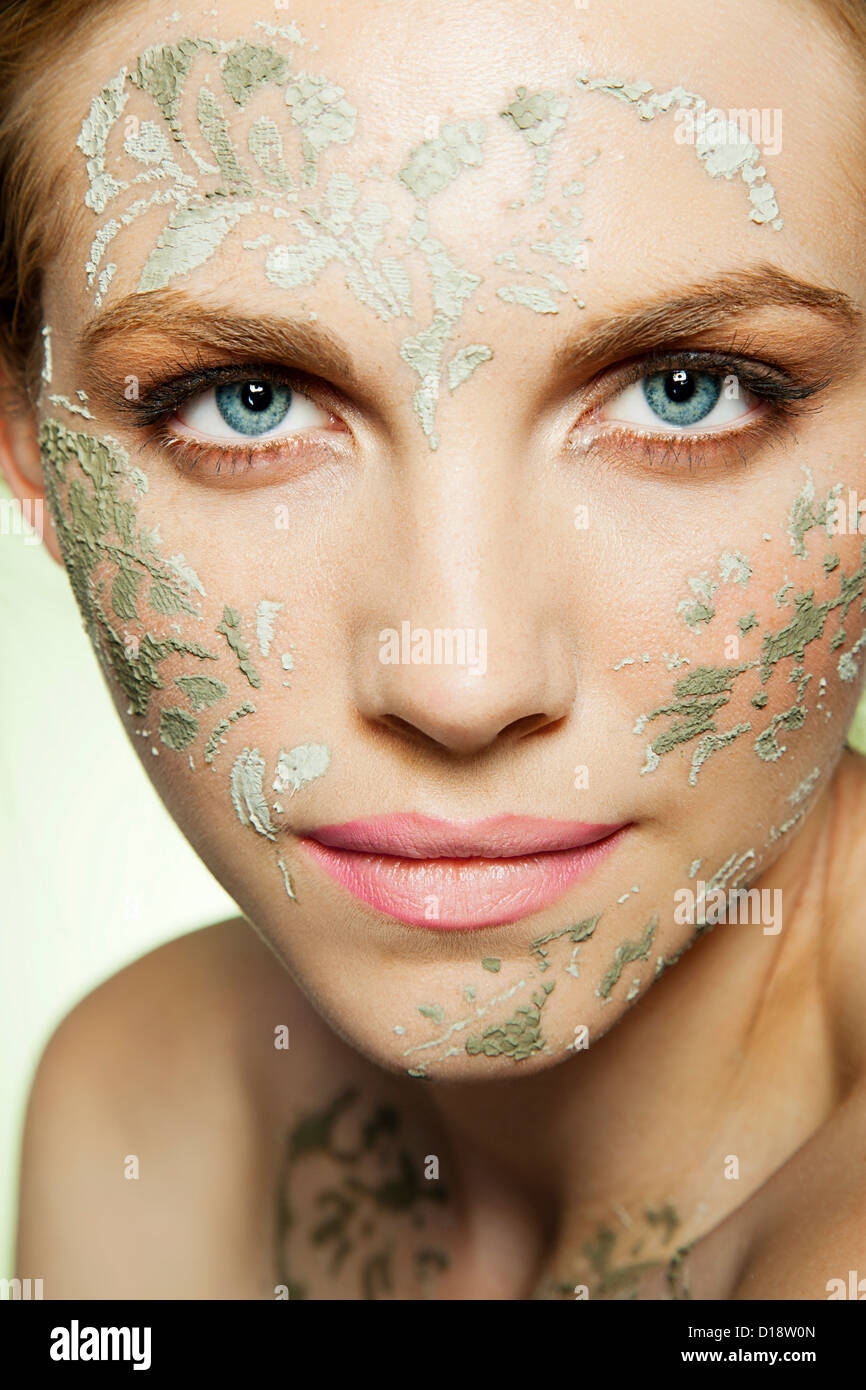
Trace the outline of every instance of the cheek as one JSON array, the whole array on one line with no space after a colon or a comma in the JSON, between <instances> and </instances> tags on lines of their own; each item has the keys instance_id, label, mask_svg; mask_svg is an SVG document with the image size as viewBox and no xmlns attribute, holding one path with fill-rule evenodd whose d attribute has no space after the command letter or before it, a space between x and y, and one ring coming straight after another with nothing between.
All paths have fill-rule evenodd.
<instances>
[{"instance_id":1,"label":"cheek","mask_svg":"<svg viewBox=\"0 0 866 1390\"><path fill-rule=\"evenodd\" d=\"M292 689L303 651L303 628L290 600L255 591L262 578L249 566L242 572L201 538L212 534L206 525L193 530L149 491L146 479L120 446L48 420L41 431L47 493L71 583L88 633L124 721L149 774L197 848L239 823L273 845L283 808L280 799L325 775L330 751L317 737L290 738L309 714ZM179 548L184 534L188 539L186 553Z\"/></svg>"},{"instance_id":2,"label":"cheek","mask_svg":"<svg viewBox=\"0 0 866 1390\"><path fill-rule=\"evenodd\" d=\"M693 812L702 806L717 818L727 804L742 818L743 806L767 806L797 788L807 763L824 767L834 763L855 712L860 689L861 646L865 645L862 610L866 571L866 542L855 526L833 527L841 484L819 491L810 480L785 508L756 506L752 515L776 517L771 530L748 529L731 517L721 533L738 537L744 548L704 548L690 566L660 564L644 590L648 611L646 650L623 651L613 663L619 708L634 740L634 767L682 818L684 794Z\"/></svg>"}]
</instances>

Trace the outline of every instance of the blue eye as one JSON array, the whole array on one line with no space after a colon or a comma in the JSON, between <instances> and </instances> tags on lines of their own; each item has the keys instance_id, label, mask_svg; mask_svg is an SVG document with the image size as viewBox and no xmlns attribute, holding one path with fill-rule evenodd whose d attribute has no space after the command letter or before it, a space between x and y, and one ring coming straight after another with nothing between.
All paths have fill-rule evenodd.
<instances>
[{"instance_id":1,"label":"blue eye","mask_svg":"<svg viewBox=\"0 0 866 1390\"><path fill-rule=\"evenodd\" d=\"M605 403L599 418L605 422L638 426L643 433L665 433L669 436L688 431L696 435L743 422L750 417L759 403L757 397L742 384L734 373L725 375L681 367L673 367L640 377Z\"/></svg>"},{"instance_id":2,"label":"blue eye","mask_svg":"<svg viewBox=\"0 0 866 1390\"><path fill-rule=\"evenodd\" d=\"M657 373L642 380L644 396L654 414L666 424L685 426L693 425L706 418L715 407L721 394L721 381L719 377L699 372L679 369Z\"/></svg>"},{"instance_id":3,"label":"blue eye","mask_svg":"<svg viewBox=\"0 0 866 1390\"><path fill-rule=\"evenodd\" d=\"M289 387L265 381L250 381L241 383L232 383L215 388L215 403L224 422L240 433L254 436L263 434L282 423L289 411L294 393Z\"/></svg>"},{"instance_id":4,"label":"blue eye","mask_svg":"<svg viewBox=\"0 0 866 1390\"><path fill-rule=\"evenodd\" d=\"M227 444L255 438L292 436L304 430L328 427L331 415L308 397L278 381L252 377L222 384L186 398L176 409L176 419L191 432Z\"/></svg>"}]
</instances>

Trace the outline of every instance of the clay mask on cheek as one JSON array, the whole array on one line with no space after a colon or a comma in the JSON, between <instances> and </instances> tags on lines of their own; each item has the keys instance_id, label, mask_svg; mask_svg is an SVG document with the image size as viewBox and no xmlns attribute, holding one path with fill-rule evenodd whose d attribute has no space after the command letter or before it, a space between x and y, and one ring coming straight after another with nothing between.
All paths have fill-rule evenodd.
<instances>
[{"instance_id":1,"label":"clay mask on cheek","mask_svg":"<svg viewBox=\"0 0 866 1390\"><path fill-rule=\"evenodd\" d=\"M793 607L793 615L762 630L753 610L738 618L739 632L726 638L726 654L734 659L724 666L699 666L676 680L668 700L637 719L633 731L640 736L654 721L669 720L668 727L646 746L646 761L640 773L655 772L664 756L697 739L688 780L693 787L706 760L747 733L754 733L754 751L764 762L775 762L786 752L779 735L801 729L806 721L805 693L813 675L804 669L808 647L823 638L831 614L839 621L830 644L834 652L846 642L845 623L854 601L862 595L866 581L866 542L862 543L857 567L848 575L830 544L821 558L821 573L813 575L814 561L800 591L788 579L774 596L778 607ZM696 634L711 633L717 592L725 585L747 585L753 571L743 555L724 552L718 562L719 582L712 582L706 573L688 582L696 598L679 602L679 611L690 630ZM829 489L823 502L817 503L810 474L805 489L794 499L786 524L794 556L807 562L806 535L822 527L829 536L834 505L843 489L840 482ZM767 686L777 669L786 671L788 683L796 686L795 698L765 721L742 720L726 730L719 730L716 720L743 679L759 680L749 701L757 712L768 706ZM863 635L838 659L837 672L842 680L849 680L864 640ZM815 580L836 580L837 592L817 603L815 599ZM740 643L745 643L749 654L740 659ZM793 601L786 597L793 590Z\"/></svg>"},{"instance_id":2,"label":"clay mask on cheek","mask_svg":"<svg viewBox=\"0 0 866 1390\"><path fill-rule=\"evenodd\" d=\"M158 669L171 656L187 658L199 665L218 661L216 651L164 630L178 616L201 621L194 597L202 585L181 556L164 557L158 532L139 526L137 506L136 470L131 468L128 453L116 440L71 431L57 419L45 419L39 433L46 484L46 496L71 585L88 634L104 669L128 697L130 713L145 719L154 691L164 688Z\"/></svg>"},{"instance_id":3,"label":"clay mask on cheek","mask_svg":"<svg viewBox=\"0 0 866 1390\"><path fill-rule=\"evenodd\" d=\"M205 766L212 763L234 722L257 713L257 706L249 699L220 717L219 706L226 707L239 674L257 691L263 684L244 638L240 613L227 605L213 635L224 639L224 648L190 639L183 627L204 622L199 597L207 597L203 583L183 554L164 555L158 527L149 529L140 523L137 503L148 487L145 475L130 463L128 453L116 440L73 431L51 417L42 423L40 438L48 502L67 572L86 630L110 684L124 693L133 733L150 740L154 754L161 748L188 755L190 770L196 770L192 749L201 741ZM230 795L240 822L275 842L278 836L263 788L265 762L257 749L245 748L230 771ZM291 795L326 773L330 751L322 744L304 744L278 753L273 790ZM257 607L256 631L261 654L269 657L282 602L264 598ZM276 858L288 898L297 901L281 854ZM212 709L216 723L207 736L203 716ZM192 662L194 669L177 673L180 665ZM154 705L160 710L154 730Z\"/></svg>"}]
</instances>

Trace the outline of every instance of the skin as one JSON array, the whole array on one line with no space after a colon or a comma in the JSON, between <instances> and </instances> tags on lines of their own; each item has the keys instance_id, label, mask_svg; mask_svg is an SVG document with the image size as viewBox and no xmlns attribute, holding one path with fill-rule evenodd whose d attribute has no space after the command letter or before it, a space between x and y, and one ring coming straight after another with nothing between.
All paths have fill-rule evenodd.
<instances>
[{"instance_id":1,"label":"skin","mask_svg":"<svg viewBox=\"0 0 866 1390\"><path fill-rule=\"evenodd\" d=\"M19 1267L43 1271L47 1296L245 1296L502 1298L671 1295L685 1257L695 1297L814 1298L862 1257L863 985L853 850L864 828L863 765L843 744L863 683L838 668L862 635L862 536L827 533L821 509L836 489L863 488L863 306L860 78L814 11L731 2L706 8L672 54L661 8L490 5L398 18L392 5L297 7L293 17L319 47L308 63L340 86L359 115L353 136L319 152L307 197L321 200L335 173L390 209L377 255L407 258L413 312L382 316L346 284L343 264L294 289L266 272L274 218L254 212L202 263L163 288L252 317L321 325L342 343L354 369L327 372L329 422L259 473L180 472L172 449L149 443L119 402L125 382L190 353L190 342L157 327L79 342L82 330L135 292L166 227L163 210L130 222L111 244L114 273L98 307L82 269L105 216L87 205L82 153L68 159L95 91L169 31L172 6L144 6L107 21L98 48L66 61L63 107L44 134L46 158L69 161L70 235L44 281L53 368L35 412L6 422L3 469L19 496L46 496L56 521L45 541L66 564L83 537L69 489L100 490L80 464L101 447L113 495L134 506L134 561L101 550L78 596L130 739L173 817L246 916L163 947L100 988L60 1025L39 1067L25 1136ZM322 823L406 810L465 819L507 813L634 823L625 841L587 880L533 918L465 936L410 929L355 902L294 849L294 836ZM609 404L625 390L625 351L558 362L566 341L716 278L767 265L848 297L848 322L791 303L727 313L676 340L687 350L739 353L833 379L802 414L728 446L648 444ZM782 108L786 135L771 174L785 226L753 223L742 181L713 180L659 117L651 126L574 75L644 77L664 93L687 70L686 88L726 106ZM708 932L674 920L674 893L700 878L782 890L783 930L729 924ZM408 618L415 626L487 629L485 673L378 661L378 634ZM487 128L441 189L411 172L433 116L439 127L482 120ZM569 98L544 108L555 130L542 159L503 112L521 87ZM555 263L530 247L551 243L576 201L587 269L559 267L566 292L540 279ZM371 1196L376 1171L399 1179L404 1152L416 1178L436 1155L442 1196L391 1202ZM258 42L244 8L225 3L215 18L184 9L182 32ZM429 395L429 337L444 282L450 285L441 373L456 350L455 387ZM128 635L159 643L158 686L122 678ZM292 1160L293 1135L354 1087L332 1136ZM359 1229L316 1241L312 1213L347 1211ZM251 116L221 93L229 133L242 151ZM113 585L123 567L141 575L135 618ZM174 605L152 598L179 554L198 582L174 574ZM176 681L205 675L228 691L211 705ZM443 257L479 280L456 306ZM256 638L261 603L279 604L266 657ZM215 56L205 52L191 84L220 90ZM272 794L281 752L306 774ZM164 123L152 99L136 90L126 110ZM92 420L48 399L85 391ZM545 285L556 314L509 292ZM105 166L127 179L137 167L115 144ZM362 1137L381 1108L395 1107L400 1122ZM161 543L142 559L141 532L160 526ZM142 1158L137 1184L121 1176L127 1154ZM278 1024L291 1030L288 1050L273 1046Z\"/></svg>"}]
</instances>

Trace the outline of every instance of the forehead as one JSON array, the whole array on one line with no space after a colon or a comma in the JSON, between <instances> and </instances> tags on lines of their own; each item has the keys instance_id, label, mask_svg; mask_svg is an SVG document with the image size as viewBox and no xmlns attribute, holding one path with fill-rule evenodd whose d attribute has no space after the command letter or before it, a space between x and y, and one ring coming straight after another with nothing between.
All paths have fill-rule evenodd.
<instances>
[{"instance_id":1,"label":"forehead","mask_svg":"<svg viewBox=\"0 0 866 1390\"><path fill-rule=\"evenodd\" d=\"M614 304L695 274L770 261L794 275L831 277L848 293L860 294L862 267L846 228L862 205L857 176L864 146L855 75L818 9L777 0L695 0L683 25L663 0L579 5L505 0L411 6L392 0L305 0L289 9L222 0L218 8L170 5L109 9L92 42L63 71L63 110L52 123L50 144L67 165L82 266L62 288L86 318L125 295L179 287L202 296L230 289L236 299L255 286L323 308L337 294L344 309L382 322L409 317L419 271L432 298L424 336L401 333L401 354L421 379L437 358L437 330L449 333L481 282L492 292L483 309L516 311L530 333L591 306ZM755 142L742 158L717 132L731 119Z\"/></svg>"},{"instance_id":2,"label":"forehead","mask_svg":"<svg viewBox=\"0 0 866 1390\"><path fill-rule=\"evenodd\" d=\"M833 30L820 23L820 6L791 5L789 0L697 0L689 6L689 24L676 23L667 0L606 0L605 5L558 0L479 0L471 5L442 0L434 7L389 0L302 0L289 11L269 4L222 0L219 7L156 5L109 8L86 51L64 66L63 111L53 113L52 130L73 135L76 109L84 116L91 98L120 70L145 72L152 110L176 135L202 119L193 103L202 80L214 85L214 98L235 127L291 76L304 78L282 115L286 125L305 128L313 146L339 142L339 166L358 172L376 157L392 172L416 146L444 123L478 119L488 124L486 148L491 183L535 149L538 160L571 159L597 149L608 157L592 177L614 179L613 162L624 162L629 180L651 164L676 196L682 189L677 170L695 173L669 120L650 131L646 115L579 87L578 74L625 83L646 82L658 93L686 89L722 112L749 112L750 131L762 128L776 178L792 177L802 163L832 174L843 153L849 160L860 107L857 83ZM327 80L341 88L356 115L349 134ZM147 106L141 81L137 101L128 81L120 101L128 112ZM695 176L688 188L714 203L717 217L731 199L711 198ZM781 151L768 143L774 114L785 132ZM465 181L468 191L489 189L481 176ZM330 101L332 110L317 122L313 108ZM521 86L527 95L521 108L516 93Z\"/></svg>"}]
</instances>

